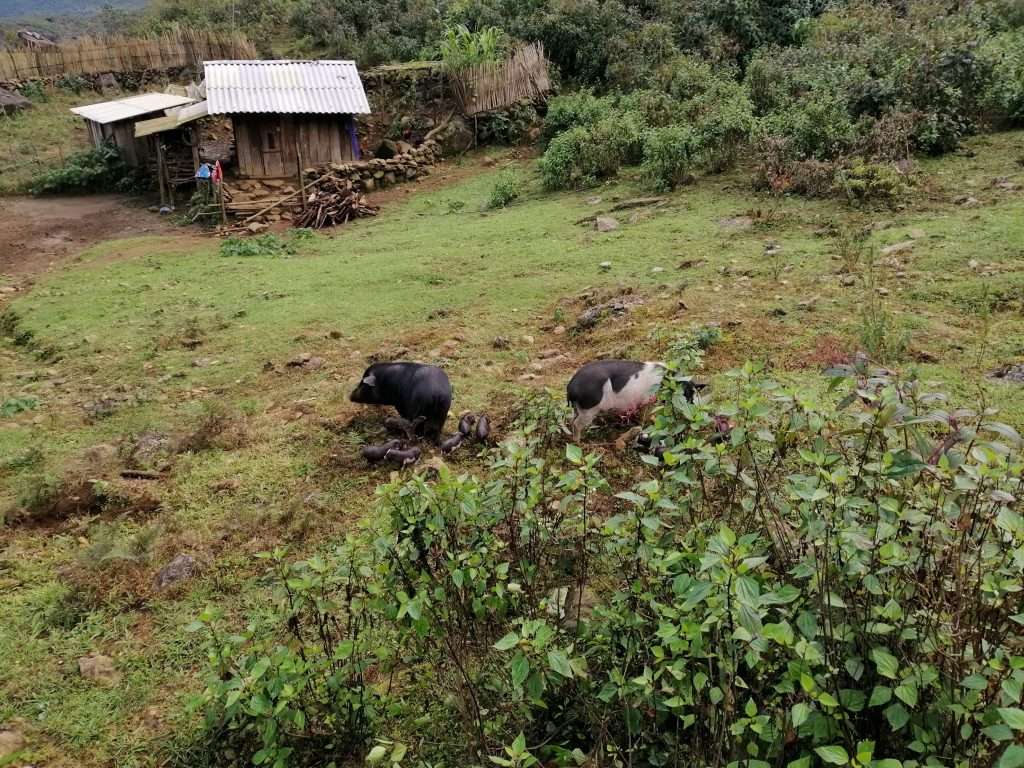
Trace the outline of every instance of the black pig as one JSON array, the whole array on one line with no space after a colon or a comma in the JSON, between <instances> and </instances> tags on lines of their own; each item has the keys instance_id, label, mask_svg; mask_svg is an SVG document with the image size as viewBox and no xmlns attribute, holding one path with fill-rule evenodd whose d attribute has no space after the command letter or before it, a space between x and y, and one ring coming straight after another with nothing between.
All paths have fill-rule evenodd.
<instances>
[{"instance_id":1,"label":"black pig","mask_svg":"<svg viewBox=\"0 0 1024 768\"><path fill-rule=\"evenodd\" d=\"M416 434L436 442L440 437L452 400L451 384L445 372L438 367L410 362L390 362L371 365L364 373L360 382L352 392L350 398L352 402L363 404L395 407L401 417L415 424Z\"/></svg>"}]
</instances>

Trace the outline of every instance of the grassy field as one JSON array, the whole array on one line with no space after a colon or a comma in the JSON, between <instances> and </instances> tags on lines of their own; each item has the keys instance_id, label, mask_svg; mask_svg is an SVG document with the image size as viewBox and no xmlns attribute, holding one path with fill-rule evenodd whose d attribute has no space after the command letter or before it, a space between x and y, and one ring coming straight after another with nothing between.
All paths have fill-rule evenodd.
<instances>
[{"instance_id":1,"label":"grassy field","mask_svg":"<svg viewBox=\"0 0 1024 768\"><path fill-rule=\"evenodd\" d=\"M23 191L26 185L40 172L60 164L69 155L88 146L88 139L84 121L69 111L71 107L103 100L101 95L88 91L78 94L57 89L49 89L43 94L30 95L34 107L12 116L0 116L0 195Z\"/></svg>"},{"instance_id":2,"label":"grassy field","mask_svg":"<svg viewBox=\"0 0 1024 768\"><path fill-rule=\"evenodd\" d=\"M901 210L861 210L836 201L776 200L751 193L746 172L704 178L658 205L612 213L622 226L603 234L580 222L641 193L630 178L580 194L529 194L506 210L479 212L500 171L481 169L466 180L389 207L378 217L302 243L293 258L221 258L215 240L200 248L173 237L121 240L94 247L73 268L46 278L6 307L0 351L0 403L21 411L0 418L0 510L7 509L8 527L0 530L0 724L13 724L29 741L23 762L59 766L189 765L198 736L187 698L197 691L203 656L185 627L207 602L220 605L239 626L259 619L267 597L257 553L284 543L303 554L334 542L369 512L374 489L388 471L367 469L356 457L358 445L381 433L375 421L347 401L348 391L370 358L397 356L445 364L456 388L454 409L487 410L501 426L523 392L543 386L561 389L577 365L599 354L655 359L675 336L712 323L724 333L706 361L712 395L720 373L748 358L768 360L779 377L820 390L822 368L864 349L876 349L886 364L944 387L958 403L999 407L1004 422L1024 426L1022 389L990 378L991 371L1024 358L1024 192L1008 188L1024 179L1019 157L1024 134L1008 133L974 140L970 152L920 164L918 190ZM158 592L153 576L178 553L192 554L203 566L199 577ZM107 686L81 678L76 660L92 652L111 656L122 679ZM591 303L618 299L632 309L577 331L576 319ZM867 226L872 233L855 260L848 235ZM498 165L516 167L534 190L531 163L508 158ZM303 353L323 358L323 367L287 365ZM151 471L155 479L122 479L125 466ZM102 499L88 498L95 479Z\"/></svg>"}]
</instances>

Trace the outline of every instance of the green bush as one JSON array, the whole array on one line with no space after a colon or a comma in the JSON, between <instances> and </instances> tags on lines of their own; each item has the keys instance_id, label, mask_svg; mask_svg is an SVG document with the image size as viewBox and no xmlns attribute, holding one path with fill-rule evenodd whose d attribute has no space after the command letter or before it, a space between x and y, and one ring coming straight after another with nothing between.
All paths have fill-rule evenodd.
<instances>
[{"instance_id":1,"label":"green bush","mask_svg":"<svg viewBox=\"0 0 1024 768\"><path fill-rule=\"evenodd\" d=\"M45 172L35 179L30 186L30 190L34 195L84 192L123 191L132 178L131 172L114 146L110 144L105 144L100 147L70 155L62 166Z\"/></svg>"},{"instance_id":2,"label":"green bush","mask_svg":"<svg viewBox=\"0 0 1024 768\"><path fill-rule=\"evenodd\" d=\"M785 109L774 112L763 119L760 128L765 135L785 137L797 160L810 159L829 160L843 154L852 147L857 137L854 125L845 104L839 96L832 94L816 93L806 97L801 102L788 105Z\"/></svg>"},{"instance_id":3,"label":"green bush","mask_svg":"<svg viewBox=\"0 0 1024 768\"><path fill-rule=\"evenodd\" d=\"M477 121L476 131L479 143L483 145L516 145L522 143L526 138L532 126L538 122L538 115L535 107L530 102L525 102L513 106L507 109L490 112L481 116Z\"/></svg>"},{"instance_id":4,"label":"green bush","mask_svg":"<svg viewBox=\"0 0 1024 768\"><path fill-rule=\"evenodd\" d=\"M315 751L321 760L356 758L373 736L422 732L411 757L422 763L475 764L500 753L502 764L581 764L589 758L624 765L920 767L1017 764L1024 753L1015 738L1024 726L1024 659L1019 654L1024 535L1018 500L1024 464L1020 435L987 412L952 410L915 380L862 366L831 369L828 392L812 394L783 386L754 363L727 374L727 394L714 403L689 404L682 386L700 363L699 344L687 338L673 346L649 435L656 450L636 464L633 486L611 485L600 470L600 457L564 443L559 426L566 415L563 403L536 396L480 477L439 468L435 480L418 474L384 485L373 529L338 553L289 567L282 552L273 557L280 595L269 624L236 635L206 614L211 653L205 702L212 734L256 764L302 765ZM388 693L365 683L370 667L376 680L395 680Z\"/></svg>"},{"instance_id":5,"label":"green bush","mask_svg":"<svg viewBox=\"0 0 1024 768\"><path fill-rule=\"evenodd\" d=\"M208 669L205 689L198 702L204 711L210 748L219 764L230 763L239 750L256 765L283 766L329 763L331 756L344 756L364 749L380 711L380 692L367 680L369 671L387 655L370 642L374 623L380 616L371 612L377 585L371 578L373 563L349 547L341 547L329 560L317 556L299 563L287 563L285 549L261 556L272 562L275 587L274 623L268 627L251 626L241 634L221 634L219 610L209 606L187 630L204 632L209 640Z\"/></svg>"},{"instance_id":6,"label":"green bush","mask_svg":"<svg viewBox=\"0 0 1024 768\"><path fill-rule=\"evenodd\" d=\"M239 237L231 236L222 241L220 247L220 256L225 257L242 257L246 258L257 257L284 258L298 254L303 247L314 240L315 236L312 230L303 228L296 228L288 231L284 238L268 233L251 237Z\"/></svg>"},{"instance_id":7,"label":"green bush","mask_svg":"<svg viewBox=\"0 0 1024 768\"><path fill-rule=\"evenodd\" d=\"M911 188L906 176L891 164L871 163L856 159L850 166L840 168L835 172L834 183L835 188L852 202L881 202L893 205L904 200Z\"/></svg>"},{"instance_id":8,"label":"green bush","mask_svg":"<svg viewBox=\"0 0 1024 768\"><path fill-rule=\"evenodd\" d=\"M993 122L1008 124L1024 124L1024 30L1020 29L997 36L989 41L980 53L990 61L993 69L993 76L984 97L986 108Z\"/></svg>"},{"instance_id":9,"label":"green bush","mask_svg":"<svg viewBox=\"0 0 1024 768\"><path fill-rule=\"evenodd\" d=\"M611 99L596 97L591 89L584 88L573 93L554 97L549 102L544 122L543 139L548 143L555 137L575 127L590 127L603 118L608 116L611 110Z\"/></svg>"},{"instance_id":10,"label":"green bush","mask_svg":"<svg viewBox=\"0 0 1024 768\"><path fill-rule=\"evenodd\" d=\"M504 31L492 26L473 31L461 24L446 29L438 46L440 57L448 71L458 71L478 64L502 61L507 52L510 43Z\"/></svg>"},{"instance_id":11,"label":"green bush","mask_svg":"<svg viewBox=\"0 0 1024 768\"><path fill-rule=\"evenodd\" d=\"M753 106L744 88L733 80L723 80L714 84L703 93L690 100L684 107L699 138L699 143L703 147L709 169L713 172L721 172L732 166L735 162L741 149L749 143L755 124Z\"/></svg>"},{"instance_id":12,"label":"green bush","mask_svg":"<svg viewBox=\"0 0 1024 768\"><path fill-rule=\"evenodd\" d=\"M671 191L687 180L694 165L694 159L700 149L699 139L690 128L679 125L675 125L652 129L645 134L643 163L642 167L645 180L653 189L660 191Z\"/></svg>"},{"instance_id":13,"label":"green bush","mask_svg":"<svg viewBox=\"0 0 1024 768\"><path fill-rule=\"evenodd\" d=\"M601 179L614 176L623 164L636 164L642 152L643 134L640 118L634 113L617 113L601 120L589 127L577 126L555 137L549 144L538 165L543 185L547 190L578 188L592 185Z\"/></svg>"},{"instance_id":14,"label":"green bush","mask_svg":"<svg viewBox=\"0 0 1024 768\"><path fill-rule=\"evenodd\" d=\"M518 173L512 169L500 174L493 188L485 205L485 209L495 209L507 207L520 197L522 189L522 181Z\"/></svg>"}]
</instances>

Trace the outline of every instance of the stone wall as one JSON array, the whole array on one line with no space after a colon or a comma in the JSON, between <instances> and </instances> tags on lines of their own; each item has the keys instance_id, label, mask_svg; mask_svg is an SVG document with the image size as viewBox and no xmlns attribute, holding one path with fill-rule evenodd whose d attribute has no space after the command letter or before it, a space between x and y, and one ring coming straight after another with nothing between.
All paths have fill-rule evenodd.
<instances>
[{"instance_id":1,"label":"stone wall","mask_svg":"<svg viewBox=\"0 0 1024 768\"><path fill-rule=\"evenodd\" d=\"M384 139L403 140L413 143L422 139L437 125L458 109L448 80L438 62L423 62L414 64L382 66L364 71L361 75L372 113L359 117L359 129L361 144L368 153L374 153Z\"/></svg>"},{"instance_id":2,"label":"stone wall","mask_svg":"<svg viewBox=\"0 0 1024 768\"><path fill-rule=\"evenodd\" d=\"M18 90L21 86L36 82L44 87L65 87L68 83L84 84L84 88L103 93L114 87L128 91L136 91L146 89L159 89L170 83L186 83L202 77L201 71L197 74L192 67L180 67L171 69L150 69L137 71L50 76L20 80L0 80L0 86L9 90Z\"/></svg>"},{"instance_id":3,"label":"stone wall","mask_svg":"<svg viewBox=\"0 0 1024 768\"><path fill-rule=\"evenodd\" d=\"M403 142L395 142L401 153L392 158L387 159L381 158L343 163L332 163L324 167L305 169L306 177L311 180L319 177L325 173L329 173L338 178L350 180L357 191L369 192L421 177L429 174L429 167L435 164L441 155L440 147L434 140L428 140L418 147L413 147Z\"/></svg>"}]
</instances>

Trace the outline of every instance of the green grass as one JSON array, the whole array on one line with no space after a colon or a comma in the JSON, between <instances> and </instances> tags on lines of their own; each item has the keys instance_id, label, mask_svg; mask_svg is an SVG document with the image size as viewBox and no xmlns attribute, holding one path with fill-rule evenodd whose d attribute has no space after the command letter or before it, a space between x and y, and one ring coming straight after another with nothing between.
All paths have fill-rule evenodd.
<instances>
[{"instance_id":1,"label":"green grass","mask_svg":"<svg viewBox=\"0 0 1024 768\"><path fill-rule=\"evenodd\" d=\"M14 660L0 668L0 724L19 717L33 742L28 759L62 765L151 765L164 758L186 759L197 729L184 710L187 693L197 690L201 654L183 628L207 601L219 604L240 625L263 610L266 597L254 553L285 543L301 554L326 545L362 520L387 469L367 470L353 456L360 441L376 437L346 395L371 355L405 347L409 358L433 361L446 340L458 341L447 365L456 390L455 410L485 408L499 419L528 387L562 387L575 366L597 353L657 357L674 336L709 322L721 323L725 336L706 361L710 378L747 358L768 358L781 378L820 390L828 350L859 348L867 296L860 273L854 286L841 286L830 227L890 222L869 240L876 249L924 230L899 270L880 261L876 278L898 333L909 332L909 353L889 364L943 386L961 404L985 403L1002 409L1002 420L1024 426L1023 392L985 377L995 366L1024 358L1024 310L1014 292L1024 281L1024 195L990 189L996 175L1024 181L1022 169L1007 164L1024 133L995 135L975 142L976 156L930 160L921 166L929 184L901 212L855 209L834 201L774 200L752 194L744 172L702 179L635 224L620 212L621 229L604 235L574 222L640 192L631 178L579 194L541 195L534 179L521 200L501 211L479 213L501 170L486 171L315 239L292 258L225 258L215 242L153 237L103 243L66 270L48 275L10 305L10 327L24 343L0 346L0 399L34 397L39 405L0 422L0 510L44 475L59 476L84 462L91 446L117 444L146 430L182 435L200 423L213 403L227 414L234 430L207 450L178 457L166 479L149 485L162 501L158 512L116 518L126 535L152 524L159 534L145 563L106 570L82 559L99 528L92 517L40 528L17 526L5 530L0 559L0 658ZM553 325L573 323L586 287L610 294L629 288L646 301L626 318L606 321L590 333L554 335ZM155 571L179 551L197 552L208 562L202 576L177 594L155 594L148 588ZM76 657L95 650L113 655L126 676L120 688L101 690L77 677ZM68 583L92 590L84 617L63 622L59 606ZM529 382L522 378L546 348L557 348L568 357ZM110 395L127 399L111 415L90 422L83 405ZM321 355L327 364L315 373L289 369L285 364L301 351ZM722 228L719 220L759 210L764 223L737 232ZM968 184L982 205L966 209L951 202ZM782 244L779 265L764 255L767 240ZM507 351L492 348L498 334L513 340ZM155 724L140 713L156 709Z\"/></svg>"},{"instance_id":2,"label":"green grass","mask_svg":"<svg viewBox=\"0 0 1024 768\"><path fill-rule=\"evenodd\" d=\"M42 99L33 97L33 107L11 116L0 115L0 195L23 192L32 179L41 172L60 165L65 157L89 145L84 120L68 111L73 107L104 100L101 95L87 90L77 94L56 89L48 89Z\"/></svg>"}]
</instances>

